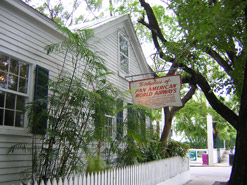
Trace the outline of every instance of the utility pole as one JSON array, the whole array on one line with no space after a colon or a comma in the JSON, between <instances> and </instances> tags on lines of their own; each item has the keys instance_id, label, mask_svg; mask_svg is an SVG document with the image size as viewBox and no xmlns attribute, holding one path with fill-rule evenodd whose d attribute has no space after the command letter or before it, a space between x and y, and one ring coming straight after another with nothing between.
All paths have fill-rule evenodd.
<instances>
[{"instance_id":1,"label":"utility pole","mask_svg":"<svg viewBox=\"0 0 247 185\"><path fill-rule=\"evenodd\" d=\"M208 163L209 167L211 165L213 165L213 124L212 117L209 113L207 116L207 136L208 152Z\"/></svg>"}]
</instances>

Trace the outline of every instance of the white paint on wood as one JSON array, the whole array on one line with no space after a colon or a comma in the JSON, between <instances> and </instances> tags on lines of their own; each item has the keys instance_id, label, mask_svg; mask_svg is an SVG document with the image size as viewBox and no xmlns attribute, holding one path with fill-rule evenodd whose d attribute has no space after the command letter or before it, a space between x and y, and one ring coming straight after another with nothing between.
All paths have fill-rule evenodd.
<instances>
[{"instance_id":1,"label":"white paint on wood","mask_svg":"<svg viewBox=\"0 0 247 185\"><path fill-rule=\"evenodd\" d=\"M208 165L213 165L214 161L213 163L214 160L213 153L214 148L213 150L213 125L212 116L208 114L207 117L207 136L208 152Z\"/></svg>"},{"instance_id":2,"label":"white paint on wood","mask_svg":"<svg viewBox=\"0 0 247 185\"><path fill-rule=\"evenodd\" d=\"M85 174L83 179L81 175L75 175L69 179L65 178L63 183L60 179L58 184L56 181L51 181L50 185L75 185L78 183L71 179L79 179L78 184L89 185L99 185L97 184L106 185L158 185L167 185L171 184L178 185L186 183L190 179L189 168L189 159L187 158L174 157L172 158L166 159L147 163L139 165L124 167L124 168L108 170L100 173L92 174L85 176ZM115 178L120 177L122 178ZM107 180L107 182L104 181Z\"/></svg>"}]
</instances>

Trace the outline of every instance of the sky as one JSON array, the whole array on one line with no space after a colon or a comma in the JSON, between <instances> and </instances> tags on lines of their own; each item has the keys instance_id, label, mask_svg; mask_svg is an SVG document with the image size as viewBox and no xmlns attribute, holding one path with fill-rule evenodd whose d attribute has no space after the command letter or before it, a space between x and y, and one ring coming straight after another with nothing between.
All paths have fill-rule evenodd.
<instances>
[{"instance_id":1,"label":"sky","mask_svg":"<svg viewBox=\"0 0 247 185\"><path fill-rule=\"evenodd\" d=\"M94 18L94 15L92 14L98 15L99 13L100 12L95 12L85 11L86 9L86 5L85 0L82 0L79 8L74 13L74 17L79 17L82 13L84 17L90 19ZM154 54L155 50L153 44L147 43L141 43L146 59L149 64L152 64L152 58L150 57L153 52ZM29 4L35 8L41 5L47 1L48 0L28 0L30 2ZM66 9L71 11L72 10L73 0L61 0L63 4L64 4ZM147 0L145 1L151 4L149 5L165 5L165 3L161 1L164 1L165 0ZM109 5L109 0L103 0L103 6L102 4L103 11L105 8L105 12L107 12ZM58 0L50 0L50 2L53 6L54 5L60 1ZM105 13L105 16L108 17L109 15L109 13ZM23 0L23 1L27 1L27 0ZM114 3L114 0L113 1Z\"/></svg>"}]
</instances>

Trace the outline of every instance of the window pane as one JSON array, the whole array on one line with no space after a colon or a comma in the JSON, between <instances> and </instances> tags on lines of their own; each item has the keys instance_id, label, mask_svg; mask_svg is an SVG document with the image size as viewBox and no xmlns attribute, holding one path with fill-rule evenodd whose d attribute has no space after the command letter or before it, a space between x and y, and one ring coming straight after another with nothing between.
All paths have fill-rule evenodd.
<instances>
[{"instance_id":1,"label":"window pane","mask_svg":"<svg viewBox=\"0 0 247 185\"><path fill-rule=\"evenodd\" d=\"M24 125L24 114L20 112L16 112L16 116L15 125L17 127L23 127Z\"/></svg>"},{"instance_id":2,"label":"window pane","mask_svg":"<svg viewBox=\"0 0 247 185\"><path fill-rule=\"evenodd\" d=\"M0 108L0 125L3 125L3 109Z\"/></svg>"},{"instance_id":3,"label":"window pane","mask_svg":"<svg viewBox=\"0 0 247 185\"><path fill-rule=\"evenodd\" d=\"M19 96L17 96L17 103L16 110L23 111L25 107L25 97Z\"/></svg>"},{"instance_id":4,"label":"window pane","mask_svg":"<svg viewBox=\"0 0 247 185\"><path fill-rule=\"evenodd\" d=\"M5 121L4 125L10 126L14 126L13 122L14 124L14 111L5 110Z\"/></svg>"},{"instance_id":5,"label":"window pane","mask_svg":"<svg viewBox=\"0 0 247 185\"><path fill-rule=\"evenodd\" d=\"M7 73L3 72L0 71L0 87L5 88L7 87Z\"/></svg>"},{"instance_id":6,"label":"window pane","mask_svg":"<svg viewBox=\"0 0 247 185\"><path fill-rule=\"evenodd\" d=\"M5 93L2 91L0 91L0 107L2 107L3 109L4 105L4 101Z\"/></svg>"},{"instance_id":7,"label":"window pane","mask_svg":"<svg viewBox=\"0 0 247 185\"><path fill-rule=\"evenodd\" d=\"M128 73L128 58L127 58L123 55L121 55L120 58L120 66L121 70L122 70L127 73Z\"/></svg>"},{"instance_id":8,"label":"window pane","mask_svg":"<svg viewBox=\"0 0 247 185\"><path fill-rule=\"evenodd\" d=\"M106 118L108 119L108 136L112 136L112 129L113 127L112 122L112 118L110 117Z\"/></svg>"},{"instance_id":9,"label":"window pane","mask_svg":"<svg viewBox=\"0 0 247 185\"><path fill-rule=\"evenodd\" d=\"M26 78L28 78L28 70L29 72L28 68L29 70L29 65L24 63L20 63L20 76Z\"/></svg>"},{"instance_id":10,"label":"window pane","mask_svg":"<svg viewBox=\"0 0 247 185\"><path fill-rule=\"evenodd\" d=\"M17 89L18 77L13 75L9 75L8 85L8 89L10 89L16 91L17 91Z\"/></svg>"},{"instance_id":11,"label":"window pane","mask_svg":"<svg viewBox=\"0 0 247 185\"><path fill-rule=\"evenodd\" d=\"M1 56L0 54L0 88L4 88L0 93L0 121L1 121L0 125L6 125L10 126L23 127L24 125L24 117L25 113L24 112L26 97L20 96L14 93L19 92L27 94L28 85L29 65L27 64L14 59L10 59L9 57ZM12 90L9 92L5 92L5 88L6 89Z\"/></svg>"},{"instance_id":12,"label":"window pane","mask_svg":"<svg viewBox=\"0 0 247 185\"><path fill-rule=\"evenodd\" d=\"M15 101L16 95L9 93L7 93L6 102L6 108L9 109L14 109L15 107Z\"/></svg>"},{"instance_id":13,"label":"window pane","mask_svg":"<svg viewBox=\"0 0 247 185\"><path fill-rule=\"evenodd\" d=\"M8 70L8 66L9 62L7 57L1 56L0 57L0 70L5 71L7 72Z\"/></svg>"},{"instance_id":14,"label":"window pane","mask_svg":"<svg viewBox=\"0 0 247 185\"><path fill-rule=\"evenodd\" d=\"M128 56L128 43L126 39L120 35L120 51L126 56Z\"/></svg>"},{"instance_id":15,"label":"window pane","mask_svg":"<svg viewBox=\"0 0 247 185\"><path fill-rule=\"evenodd\" d=\"M13 59L11 59L10 66L10 72L14 74L18 75L18 68L19 66L18 61L17 61Z\"/></svg>"},{"instance_id":16,"label":"window pane","mask_svg":"<svg viewBox=\"0 0 247 185\"><path fill-rule=\"evenodd\" d=\"M21 78L20 76L19 81L19 87L18 92L27 93L27 87L28 83L27 79Z\"/></svg>"}]
</instances>

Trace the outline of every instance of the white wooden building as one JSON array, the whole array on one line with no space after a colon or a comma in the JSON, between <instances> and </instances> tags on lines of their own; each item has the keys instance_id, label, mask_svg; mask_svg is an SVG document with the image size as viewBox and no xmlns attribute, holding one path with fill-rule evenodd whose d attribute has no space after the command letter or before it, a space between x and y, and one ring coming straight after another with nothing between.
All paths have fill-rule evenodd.
<instances>
[{"instance_id":1,"label":"white wooden building","mask_svg":"<svg viewBox=\"0 0 247 185\"><path fill-rule=\"evenodd\" d=\"M20 0L1 0L0 5L0 185L17 184L23 178L23 171L27 168L31 166L31 156L24 152L19 151L12 154L8 154L9 147L17 143L31 143L31 135L27 133L26 129L27 123L27 117L20 112L27 102L33 101L34 93L35 69L39 66L49 70L49 77L53 78L57 76L61 66L63 58L56 54L47 55L44 47L50 44L59 42L67 38L58 31L55 23L51 20L24 3ZM139 42L129 16L125 15L119 17L107 19L107 20L90 25L89 27L93 29L96 37L98 38L97 49L102 51L107 54L103 56L110 71L115 74L109 77L111 82L122 91L128 90L130 78L126 78L127 75L141 74L152 72L147 64ZM121 52L119 45L120 38L126 45L128 50L127 54ZM132 102L131 96L129 94L124 101L125 105ZM121 65L121 58L122 54L127 60L127 65ZM134 79L151 77L147 75L142 75Z\"/></svg>"}]
</instances>

